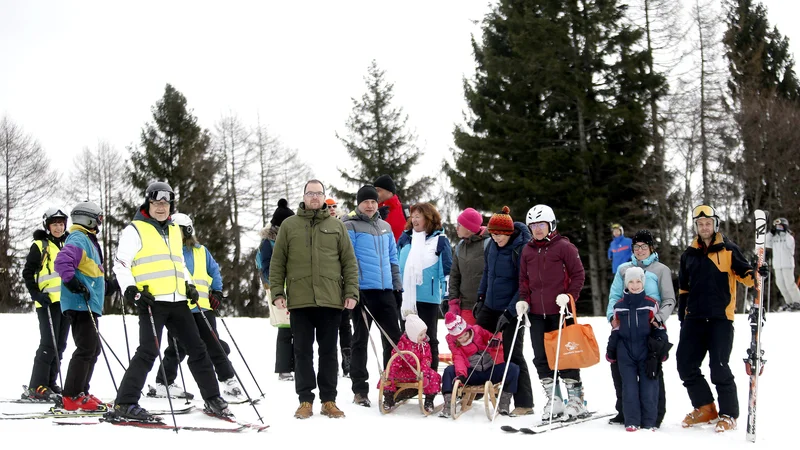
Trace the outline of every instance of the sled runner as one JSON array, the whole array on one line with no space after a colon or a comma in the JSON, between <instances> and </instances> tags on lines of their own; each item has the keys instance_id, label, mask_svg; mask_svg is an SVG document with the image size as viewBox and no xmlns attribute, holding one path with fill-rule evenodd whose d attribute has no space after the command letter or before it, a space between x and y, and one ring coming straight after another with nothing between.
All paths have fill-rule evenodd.
<instances>
[{"instance_id":1,"label":"sled runner","mask_svg":"<svg viewBox=\"0 0 800 450\"><path fill-rule=\"evenodd\" d=\"M453 389L453 394L451 398L451 411L453 419L457 419L465 412L471 409L473 402L477 396L482 394L484 402L486 415L491 422L493 413L497 405L497 397L502 383L493 384L489 380L483 385L462 385L460 380L456 380Z\"/></svg>"},{"instance_id":2,"label":"sled runner","mask_svg":"<svg viewBox=\"0 0 800 450\"><path fill-rule=\"evenodd\" d=\"M386 370L382 373L379 391L378 405L382 414L387 414L393 411L399 406L404 404L416 395L419 402L419 408L423 415L427 416L441 409L441 406L435 408L429 412L424 408L424 388L422 371L418 357L413 352L407 351L401 351L393 355L388 362ZM404 364L407 362L411 364L417 373L417 377L416 381L404 381L390 380L388 377L393 363ZM394 405L388 408L385 406L384 399L385 395L393 395L394 401ZM388 386L393 386L395 389L394 393L384 390ZM397 358L405 357L405 362Z\"/></svg>"}]
</instances>

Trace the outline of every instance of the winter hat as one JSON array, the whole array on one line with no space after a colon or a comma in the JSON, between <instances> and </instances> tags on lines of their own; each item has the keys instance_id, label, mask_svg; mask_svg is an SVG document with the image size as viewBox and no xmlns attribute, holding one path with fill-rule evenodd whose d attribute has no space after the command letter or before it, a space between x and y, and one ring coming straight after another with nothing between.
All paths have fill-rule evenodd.
<instances>
[{"instance_id":1,"label":"winter hat","mask_svg":"<svg viewBox=\"0 0 800 450\"><path fill-rule=\"evenodd\" d=\"M396 194L396 186L392 178L388 175L385 174L380 176L376 179L374 183L374 187L378 187L386 190L392 192L392 194Z\"/></svg>"},{"instance_id":2,"label":"winter hat","mask_svg":"<svg viewBox=\"0 0 800 450\"><path fill-rule=\"evenodd\" d=\"M333 199L331 198L327 198L325 201L325 203L329 206L338 206L337 202Z\"/></svg>"},{"instance_id":3,"label":"winter hat","mask_svg":"<svg viewBox=\"0 0 800 450\"><path fill-rule=\"evenodd\" d=\"M465 228L473 233L479 233L483 222L483 217L475 209L471 208L467 208L457 217L457 223L461 225Z\"/></svg>"},{"instance_id":4,"label":"winter hat","mask_svg":"<svg viewBox=\"0 0 800 450\"><path fill-rule=\"evenodd\" d=\"M408 337L412 342L417 343L421 343L417 341L420 333L427 331L427 325L420 319L418 315L414 314L409 314L405 319L405 330Z\"/></svg>"},{"instance_id":5,"label":"winter hat","mask_svg":"<svg viewBox=\"0 0 800 450\"><path fill-rule=\"evenodd\" d=\"M281 199L278 201L278 205L272 216L270 223L275 226L280 227L283 221L294 214L292 210L288 208L288 203L286 199Z\"/></svg>"},{"instance_id":6,"label":"winter hat","mask_svg":"<svg viewBox=\"0 0 800 450\"><path fill-rule=\"evenodd\" d=\"M510 215L510 210L508 206L504 206L501 212L494 214L491 218L488 225L488 230L490 234L511 235L514 233L514 223L512 218Z\"/></svg>"},{"instance_id":7,"label":"winter hat","mask_svg":"<svg viewBox=\"0 0 800 450\"><path fill-rule=\"evenodd\" d=\"M649 230L644 229L637 231L632 240L632 244L640 243L644 243L650 246L651 252L654 247L654 239L652 235Z\"/></svg>"},{"instance_id":8,"label":"winter hat","mask_svg":"<svg viewBox=\"0 0 800 450\"><path fill-rule=\"evenodd\" d=\"M447 329L449 334L455 337L459 336L465 332L471 329L471 326L459 315L448 312L445 316L445 325Z\"/></svg>"},{"instance_id":9,"label":"winter hat","mask_svg":"<svg viewBox=\"0 0 800 450\"><path fill-rule=\"evenodd\" d=\"M366 200L373 200L378 201L378 195L377 191L374 186L370 185L365 185L358 190L356 199L358 204Z\"/></svg>"},{"instance_id":10,"label":"winter hat","mask_svg":"<svg viewBox=\"0 0 800 450\"><path fill-rule=\"evenodd\" d=\"M643 270L639 267L631 267L626 270L625 275L625 287L627 288L628 283L634 280L640 280L643 284L645 281L645 274Z\"/></svg>"}]
</instances>

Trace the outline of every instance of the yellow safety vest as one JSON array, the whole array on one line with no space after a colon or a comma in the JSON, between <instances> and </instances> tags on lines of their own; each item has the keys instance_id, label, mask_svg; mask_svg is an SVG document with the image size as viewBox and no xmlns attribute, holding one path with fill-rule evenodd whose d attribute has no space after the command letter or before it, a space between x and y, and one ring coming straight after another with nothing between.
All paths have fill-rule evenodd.
<instances>
[{"instance_id":1,"label":"yellow safety vest","mask_svg":"<svg viewBox=\"0 0 800 450\"><path fill-rule=\"evenodd\" d=\"M199 295L197 306L205 310L211 310L209 298L210 287L213 279L208 273L206 262L206 248L202 246L198 247L193 247L194 266L191 275L197 291ZM189 304L190 309L195 306Z\"/></svg>"},{"instance_id":2,"label":"yellow safety vest","mask_svg":"<svg viewBox=\"0 0 800 450\"><path fill-rule=\"evenodd\" d=\"M151 224L144 221L135 220L132 223L138 232L143 246L134 257L131 269L132 274L136 282L136 286L140 291L144 291L144 286L149 286L148 290L153 295L167 295L175 293L186 296L184 273L185 268L182 255L182 235L178 225L173 224L168 227L168 240Z\"/></svg>"},{"instance_id":3,"label":"yellow safety vest","mask_svg":"<svg viewBox=\"0 0 800 450\"><path fill-rule=\"evenodd\" d=\"M40 291L49 295L50 301L54 303L60 301L61 287L61 279L58 273L54 269L54 262L60 250L60 248L55 244L48 241L46 246L42 240L36 240L35 243L39 249L42 260L42 266L36 276L37 285ZM40 308L41 304L35 301L35 307Z\"/></svg>"}]
</instances>

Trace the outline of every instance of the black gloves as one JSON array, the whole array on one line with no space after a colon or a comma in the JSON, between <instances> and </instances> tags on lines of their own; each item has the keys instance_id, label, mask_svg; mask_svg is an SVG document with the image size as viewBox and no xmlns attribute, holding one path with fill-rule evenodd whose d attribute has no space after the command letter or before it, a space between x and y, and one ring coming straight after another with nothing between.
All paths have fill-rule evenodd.
<instances>
[{"instance_id":1,"label":"black gloves","mask_svg":"<svg viewBox=\"0 0 800 450\"><path fill-rule=\"evenodd\" d=\"M503 312L503 313L498 319L495 330L499 331L504 328L510 323L513 318L507 310Z\"/></svg>"},{"instance_id":2,"label":"black gloves","mask_svg":"<svg viewBox=\"0 0 800 450\"><path fill-rule=\"evenodd\" d=\"M212 309L216 311L220 306L220 302L223 297L223 293L222 292L217 290L212 290L209 297L209 302Z\"/></svg>"},{"instance_id":3,"label":"black gloves","mask_svg":"<svg viewBox=\"0 0 800 450\"><path fill-rule=\"evenodd\" d=\"M62 281L63 285L67 287L69 291L75 294L82 294L88 292L86 288L77 278L73 276L74 277L67 282Z\"/></svg>"},{"instance_id":4,"label":"black gloves","mask_svg":"<svg viewBox=\"0 0 800 450\"><path fill-rule=\"evenodd\" d=\"M113 278L105 278L105 296L110 296L115 293L120 291L120 287L115 277Z\"/></svg>"},{"instance_id":5,"label":"black gloves","mask_svg":"<svg viewBox=\"0 0 800 450\"><path fill-rule=\"evenodd\" d=\"M32 299L37 302L43 307L47 307L48 306L52 303L50 299L48 294L43 292L38 292L36 293L31 295Z\"/></svg>"},{"instance_id":6,"label":"black gloves","mask_svg":"<svg viewBox=\"0 0 800 450\"><path fill-rule=\"evenodd\" d=\"M648 378L653 380L658 379L661 369L661 365L657 353L654 352L650 352L646 361L646 374Z\"/></svg>"},{"instance_id":7,"label":"black gloves","mask_svg":"<svg viewBox=\"0 0 800 450\"><path fill-rule=\"evenodd\" d=\"M401 290L394 290L393 292L396 304L398 309L399 309L402 304L402 297L403 291Z\"/></svg>"},{"instance_id":8,"label":"black gloves","mask_svg":"<svg viewBox=\"0 0 800 450\"><path fill-rule=\"evenodd\" d=\"M764 264L762 264L762 265L758 267L758 272L761 277L765 278L769 276L769 269L768 265Z\"/></svg>"},{"instance_id":9,"label":"black gloves","mask_svg":"<svg viewBox=\"0 0 800 450\"><path fill-rule=\"evenodd\" d=\"M152 307L155 303L155 298L146 288L144 292L139 291L136 286L129 286L126 290L124 294L125 299L135 304L140 312L147 312L148 306Z\"/></svg>"},{"instance_id":10,"label":"black gloves","mask_svg":"<svg viewBox=\"0 0 800 450\"><path fill-rule=\"evenodd\" d=\"M485 295L480 295L478 298L477 302L475 304L472 309L473 318L477 318L478 315L480 311L483 307L485 300Z\"/></svg>"},{"instance_id":11,"label":"black gloves","mask_svg":"<svg viewBox=\"0 0 800 450\"><path fill-rule=\"evenodd\" d=\"M188 300L189 298L189 303L193 305L196 304L199 298L199 294L194 284L189 284L191 283L186 282L186 296Z\"/></svg>"},{"instance_id":12,"label":"black gloves","mask_svg":"<svg viewBox=\"0 0 800 450\"><path fill-rule=\"evenodd\" d=\"M467 377L463 375L459 375L456 379L460 381L462 386L466 385Z\"/></svg>"}]
</instances>

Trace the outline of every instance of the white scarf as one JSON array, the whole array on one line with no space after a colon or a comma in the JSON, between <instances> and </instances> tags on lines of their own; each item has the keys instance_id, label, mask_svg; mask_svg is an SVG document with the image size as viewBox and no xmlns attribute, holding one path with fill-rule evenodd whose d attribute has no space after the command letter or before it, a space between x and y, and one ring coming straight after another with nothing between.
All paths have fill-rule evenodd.
<instances>
[{"instance_id":1,"label":"white scarf","mask_svg":"<svg viewBox=\"0 0 800 450\"><path fill-rule=\"evenodd\" d=\"M424 261L426 245L426 231L418 232L413 231L412 234L411 248L404 268L403 287L403 299L401 309L401 314L404 321L408 314L417 314L416 304L417 300L416 292L418 286L423 284L423 271L425 267Z\"/></svg>"}]
</instances>

